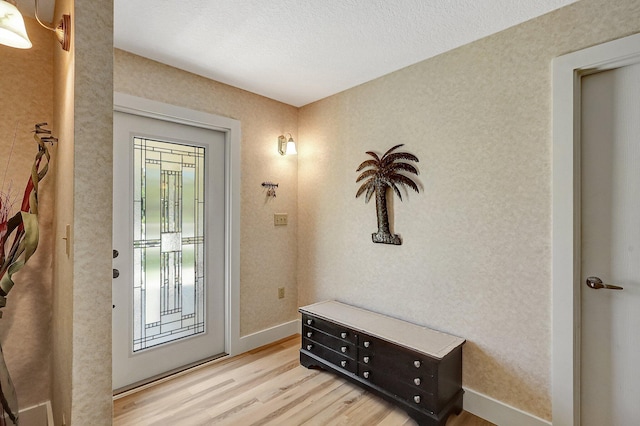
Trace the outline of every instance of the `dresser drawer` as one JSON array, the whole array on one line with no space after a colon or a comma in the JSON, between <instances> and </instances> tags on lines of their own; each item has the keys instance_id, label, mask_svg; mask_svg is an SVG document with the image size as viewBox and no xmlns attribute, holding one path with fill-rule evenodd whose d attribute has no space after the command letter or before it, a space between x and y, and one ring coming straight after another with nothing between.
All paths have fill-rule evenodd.
<instances>
[{"instance_id":1,"label":"dresser drawer","mask_svg":"<svg viewBox=\"0 0 640 426\"><path fill-rule=\"evenodd\" d=\"M437 408L437 397L434 393L418 387L414 386L411 380L404 380L392 374L385 374L390 372L389 370L375 369L369 369L367 365L359 364L358 375L368 383L378 387L387 391L411 405L425 409L433 414Z\"/></svg>"},{"instance_id":2,"label":"dresser drawer","mask_svg":"<svg viewBox=\"0 0 640 426\"><path fill-rule=\"evenodd\" d=\"M413 366L391 362L380 357L364 355L360 355L358 360L359 364L358 373L362 376L364 372L383 372L409 387L415 388L415 391L423 391L431 393L437 393L438 387L437 375L421 371Z\"/></svg>"},{"instance_id":3,"label":"dresser drawer","mask_svg":"<svg viewBox=\"0 0 640 426\"><path fill-rule=\"evenodd\" d=\"M346 327L315 317L307 315L302 315L303 327L311 327L340 339L344 340L355 345L357 342L356 334L351 330Z\"/></svg>"},{"instance_id":4,"label":"dresser drawer","mask_svg":"<svg viewBox=\"0 0 640 426\"><path fill-rule=\"evenodd\" d=\"M317 356L340 368L355 374L357 371L357 362L341 353L327 347L313 340L307 338L303 338L302 343L302 350L309 352L312 354Z\"/></svg>"},{"instance_id":5,"label":"dresser drawer","mask_svg":"<svg viewBox=\"0 0 640 426\"><path fill-rule=\"evenodd\" d=\"M303 335L310 340L322 344L322 345L341 353L345 356L353 360L356 360L356 345L330 335L318 330L303 325Z\"/></svg>"},{"instance_id":6,"label":"dresser drawer","mask_svg":"<svg viewBox=\"0 0 640 426\"><path fill-rule=\"evenodd\" d=\"M408 382L415 383L414 379L419 378L419 384L415 385L428 390L437 380L438 365L436 361L420 353L412 351L389 342L365 335L361 335L358 361L371 367L376 369L381 368L388 371L387 373L401 378Z\"/></svg>"}]
</instances>

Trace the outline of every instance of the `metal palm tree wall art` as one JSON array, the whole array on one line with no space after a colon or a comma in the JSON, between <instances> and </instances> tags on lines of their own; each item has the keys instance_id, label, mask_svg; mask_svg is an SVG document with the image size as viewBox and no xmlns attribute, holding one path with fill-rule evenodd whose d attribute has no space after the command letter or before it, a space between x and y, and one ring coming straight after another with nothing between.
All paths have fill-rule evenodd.
<instances>
[{"instance_id":1,"label":"metal palm tree wall art","mask_svg":"<svg viewBox=\"0 0 640 426\"><path fill-rule=\"evenodd\" d=\"M356 182L364 181L356 193L356 198L365 193L365 202L368 202L375 193L378 231L372 234L372 242L377 243L400 245L402 241L399 235L390 233L387 200L387 193L391 188L402 202L402 197L399 186L408 187L419 193L419 189L416 183L402 172L418 175L418 171L414 165L404 161L420 162L415 155L405 152L393 152L403 146L402 143L391 148L381 157L369 150L365 153L374 158L361 162L356 171L365 170L357 177Z\"/></svg>"}]
</instances>

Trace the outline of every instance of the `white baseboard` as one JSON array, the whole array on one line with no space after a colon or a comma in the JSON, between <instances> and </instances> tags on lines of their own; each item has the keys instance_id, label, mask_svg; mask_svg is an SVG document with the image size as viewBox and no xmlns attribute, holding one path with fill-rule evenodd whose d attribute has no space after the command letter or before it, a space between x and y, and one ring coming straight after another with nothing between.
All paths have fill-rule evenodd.
<instances>
[{"instance_id":1,"label":"white baseboard","mask_svg":"<svg viewBox=\"0 0 640 426\"><path fill-rule=\"evenodd\" d=\"M285 323L248 335L241 337L239 341L239 347L237 353L243 353L288 337L295 334L299 334L301 329L300 320L292 320L292 321Z\"/></svg>"},{"instance_id":2,"label":"white baseboard","mask_svg":"<svg viewBox=\"0 0 640 426\"><path fill-rule=\"evenodd\" d=\"M465 392L463 399L464 410L484 419L499 426L509 426L513 425L524 426L551 426L551 422L547 421L485 395L468 388L464 388Z\"/></svg>"},{"instance_id":3,"label":"white baseboard","mask_svg":"<svg viewBox=\"0 0 640 426\"><path fill-rule=\"evenodd\" d=\"M21 426L52 426L54 425L51 405L49 400L45 402L31 407L23 409L19 411L19 422Z\"/></svg>"}]
</instances>

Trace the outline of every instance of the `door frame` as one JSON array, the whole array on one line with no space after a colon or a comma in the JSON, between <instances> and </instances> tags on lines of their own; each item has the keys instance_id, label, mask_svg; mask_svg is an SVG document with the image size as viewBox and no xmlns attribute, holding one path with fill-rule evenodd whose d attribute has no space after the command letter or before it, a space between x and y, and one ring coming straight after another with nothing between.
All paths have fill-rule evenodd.
<instances>
[{"instance_id":1,"label":"door frame","mask_svg":"<svg viewBox=\"0 0 640 426\"><path fill-rule=\"evenodd\" d=\"M240 121L233 119L121 93L114 92L114 111L122 112L155 119L222 132L225 136L225 254L224 265L225 269L224 280L225 306L225 352L231 356L236 355L240 349L240 188L240 152L241 130Z\"/></svg>"},{"instance_id":2,"label":"door frame","mask_svg":"<svg viewBox=\"0 0 640 426\"><path fill-rule=\"evenodd\" d=\"M580 146L581 80L583 76L640 62L640 33L561 56L553 60L553 143L552 176L552 321L552 418L554 426L578 426L580 422L580 358L581 297L580 210Z\"/></svg>"}]
</instances>

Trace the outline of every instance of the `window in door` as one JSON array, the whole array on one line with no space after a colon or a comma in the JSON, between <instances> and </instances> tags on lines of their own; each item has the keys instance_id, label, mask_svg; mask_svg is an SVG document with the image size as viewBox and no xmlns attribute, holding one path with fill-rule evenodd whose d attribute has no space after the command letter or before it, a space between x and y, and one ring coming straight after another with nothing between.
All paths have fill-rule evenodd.
<instances>
[{"instance_id":1,"label":"window in door","mask_svg":"<svg viewBox=\"0 0 640 426\"><path fill-rule=\"evenodd\" d=\"M204 236L204 148L165 142L144 138L134 138L134 235L133 246L134 258L133 291L134 313L133 348L134 352L175 340L205 332Z\"/></svg>"}]
</instances>

